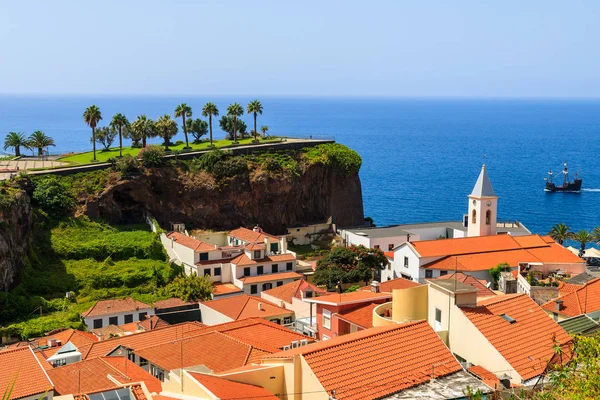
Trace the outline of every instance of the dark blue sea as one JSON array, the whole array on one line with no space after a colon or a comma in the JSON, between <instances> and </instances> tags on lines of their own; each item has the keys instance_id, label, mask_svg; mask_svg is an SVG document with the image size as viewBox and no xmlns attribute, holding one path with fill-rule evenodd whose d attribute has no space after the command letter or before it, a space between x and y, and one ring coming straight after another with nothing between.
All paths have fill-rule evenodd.
<instances>
[{"instance_id":1,"label":"dark blue sea","mask_svg":"<svg viewBox=\"0 0 600 400\"><path fill-rule=\"evenodd\" d=\"M533 232L546 234L553 224L563 222L575 230L600 227L600 100L506 100L472 99L351 99L329 98L260 98L265 109L257 124L269 126L271 135L330 137L358 151L364 160L361 174L365 211L379 225L460 219L467 208L467 198L483 163L487 164L490 177L499 200L499 219L521 221ZM244 97L40 97L0 96L0 135L12 131L30 132L41 129L56 140L58 153L90 149L90 131L81 118L84 109L91 104L99 105L107 123L115 112L125 113L131 121L142 112L153 118L165 113L172 113L177 104L185 102L191 105L197 118L205 101L215 101L222 113L233 100L245 105L250 98ZM584 189L580 194L544 193L543 188L547 169L559 171L564 160L569 162L572 172L580 171ZM248 127L252 125L252 117L245 116ZM217 125L217 138L223 135Z\"/></svg>"}]
</instances>

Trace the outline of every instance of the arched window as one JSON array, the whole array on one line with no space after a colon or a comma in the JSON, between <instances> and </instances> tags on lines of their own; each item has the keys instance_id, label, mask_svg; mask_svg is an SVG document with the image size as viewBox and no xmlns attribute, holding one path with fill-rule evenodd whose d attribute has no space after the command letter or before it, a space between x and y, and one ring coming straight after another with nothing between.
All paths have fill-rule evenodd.
<instances>
[{"instance_id":1,"label":"arched window","mask_svg":"<svg viewBox=\"0 0 600 400\"><path fill-rule=\"evenodd\" d=\"M487 210L486 213L486 225L490 225L491 217L491 210Z\"/></svg>"},{"instance_id":2,"label":"arched window","mask_svg":"<svg viewBox=\"0 0 600 400\"><path fill-rule=\"evenodd\" d=\"M472 219L471 223L474 224L476 223L476 210L473 210L472 213Z\"/></svg>"}]
</instances>

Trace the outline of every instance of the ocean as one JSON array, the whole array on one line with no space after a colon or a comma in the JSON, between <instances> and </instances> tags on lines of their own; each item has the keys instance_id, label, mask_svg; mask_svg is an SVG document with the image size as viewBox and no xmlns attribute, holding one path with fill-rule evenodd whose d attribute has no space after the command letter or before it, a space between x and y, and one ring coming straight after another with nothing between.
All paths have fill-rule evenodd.
<instances>
[{"instance_id":1,"label":"ocean","mask_svg":"<svg viewBox=\"0 0 600 400\"><path fill-rule=\"evenodd\" d=\"M499 198L499 219L521 221L534 233L547 233L554 223L565 223L574 230L595 228L600 222L600 100L450 99L397 99L287 98L265 97L260 99L265 111L258 119L258 125L268 125L272 135L333 138L359 152L363 160L360 176L362 181L365 215L372 217L377 225L439 221L459 221L467 210L467 198L485 162L495 191ZM54 151L63 153L90 149L90 131L81 118L84 109L91 104L99 105L107 124L115 112L124 113L131 121L142 112L153 118L173 111L178 103L185 102L193 108L195 118L200 116L201 106L207 101L215 102L223 114L231 102L236 101L245 106L250 98L245 96L209 97L168 97L0 96L0 135L13 131L30 133L38 129L53 137L57 145ZM583 179L583 190L580 194L544 192L544 179L549 168L559 173L565 160L573 173L579 171ZM214 121L215 137L224 136ZM250 130L253 118L247 114L244 118ZM181 132L175 140L184 138Z\"/></svg>"}]
</instances>

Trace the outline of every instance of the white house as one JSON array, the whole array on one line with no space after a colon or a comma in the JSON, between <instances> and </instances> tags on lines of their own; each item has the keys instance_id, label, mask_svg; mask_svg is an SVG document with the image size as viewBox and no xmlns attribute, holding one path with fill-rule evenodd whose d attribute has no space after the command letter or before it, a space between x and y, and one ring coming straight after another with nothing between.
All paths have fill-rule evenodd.
<instances>
[{"instance_id":1,"label":"white house","mask_svg":"<svg viewBox=\"0 0 600 400\"><path fill-rule=\"evenodd\" d=\"M111 325L120 325L133 322L138 322L153 314L153 310L152 306L138 301L131 298L125 299L115 299L98 301L95 305L81 314L88 329L96 329Z\"/></svg>"}]
</instances>

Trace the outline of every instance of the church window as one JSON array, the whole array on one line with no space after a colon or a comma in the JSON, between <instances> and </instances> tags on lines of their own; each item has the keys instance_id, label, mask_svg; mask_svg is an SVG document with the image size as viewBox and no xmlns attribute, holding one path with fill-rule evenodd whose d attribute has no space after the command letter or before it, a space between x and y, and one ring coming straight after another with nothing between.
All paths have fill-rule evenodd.
<instances>
[{"instance_id":1,"label":"church window","mask_svg":"<svg viewBox=\"0 0 600 400\"><path fill-rule=\"evenodd\" d=\"M472 217L471 221L474 225L476 222L476 210L473 210L472 213Z\"/></svg>"},{"instance_id":2,"label":"church window","mask_svg":"<svg viewBox=\"0 0 600 400\"><path fill-rule=\"evenodd\" d=\"M491 210L487 210L486 213L486 225L490 225L491 217Z\"/></svg>"}]
</instances>

